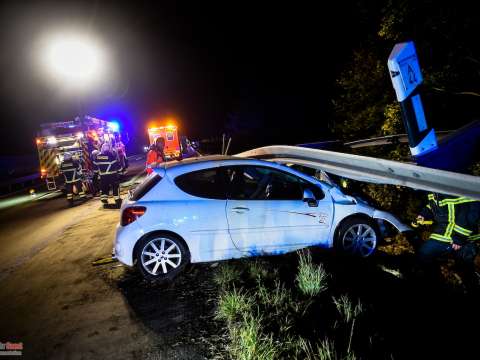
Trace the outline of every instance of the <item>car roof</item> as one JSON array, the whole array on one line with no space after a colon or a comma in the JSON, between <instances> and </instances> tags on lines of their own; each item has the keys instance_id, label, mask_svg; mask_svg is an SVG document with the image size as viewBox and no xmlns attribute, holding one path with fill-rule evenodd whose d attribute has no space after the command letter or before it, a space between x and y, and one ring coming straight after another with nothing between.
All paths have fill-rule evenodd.
<instances>
[{"instance_id":1,"label":"car roof","mask_svg":"<svg viewBox=\"0 0 480 360\"><path fill-rule=\"evenodd\" d=\"M233 156L221 155L208 155L206 156L202 156L184 159L182 160L175 160L165 163L165 168L168 169L179 166L183 166L197 163L212 162L220 161L237 160L245 160L246 158L237 157Z\"/></svg>"},{"instance_id":2,"label":"car roof","mask_svg":"<svg viewBox=\"0 0 480 360\"><path fill-rule=\"evenodd\" d=\"M188 172L205 169L212 167L216 167L230 165L240 165L251 164L275 166L273 163L255 159L231 156L215 155L210 156L204 156L177 161L172 161L165 163L164 167L166 172L174 176Z\"/></svg>"},{"instance_id":3,"label":"car roof","mask_svg":"<svg viewBox=\"0 0 480 360\"><path fill-rule=\"evenodd\" d=\"M253 165L266 166L289 172L294 174L309 181L316 180L305 174L275 162L235 156L215 155L211 155L209 156L203 156L177 161L172 161L165 163L164 168L166 172L170 177L174 178L179 175L194 171L223 166L244 165Z\"/></svg>"}]
</instances>

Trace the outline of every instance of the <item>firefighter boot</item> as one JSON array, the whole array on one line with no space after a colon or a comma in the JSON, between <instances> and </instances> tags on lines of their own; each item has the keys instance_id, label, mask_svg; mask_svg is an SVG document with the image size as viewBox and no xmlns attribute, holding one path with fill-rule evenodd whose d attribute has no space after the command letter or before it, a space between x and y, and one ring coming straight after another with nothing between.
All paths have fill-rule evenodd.
<instances>
[{"instance_id":1,"label":"firefighter boot","mask_svg":"<svg viewBox=\"0 0 480 360\"><path fill-rule=\"evenodd\" d=\"M67 193L67 201L69 206L73 206L74 201L73 198L73 193Z\"/></svg>"},{"instance_id":2,"label":"firefighter boot","mask_svg":"<svg viewBox=\"0 0 480 360\"><path fill-rule=\"evenodd\" d=\"M117 199L115 200L116 208L120 209L121 207L122 201L121 197L120 199Z\"/></svg>"}]
</instances>

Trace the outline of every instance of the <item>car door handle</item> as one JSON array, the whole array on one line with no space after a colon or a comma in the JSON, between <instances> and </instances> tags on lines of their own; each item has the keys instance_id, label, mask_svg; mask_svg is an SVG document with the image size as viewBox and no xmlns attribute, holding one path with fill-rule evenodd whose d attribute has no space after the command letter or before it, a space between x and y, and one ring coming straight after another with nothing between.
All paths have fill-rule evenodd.
<instances>
[{"instance_id":1,"label":"car door handle","mask_svg":"<svg viewBox=\"0 0 480 360\"><path fill-rule=\"evenodd\" d=\"M243 213L249 211L250 209L246 207L235 207L231 209L232 212L239 213Z\"/></svg>"}]
</instances>

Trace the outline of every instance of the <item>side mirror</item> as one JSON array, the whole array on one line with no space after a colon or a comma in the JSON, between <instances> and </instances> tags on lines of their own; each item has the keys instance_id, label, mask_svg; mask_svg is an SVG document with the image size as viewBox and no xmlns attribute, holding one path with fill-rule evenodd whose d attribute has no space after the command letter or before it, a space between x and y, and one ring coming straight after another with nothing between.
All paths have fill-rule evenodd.
<instances>
[{"instance_id":1,"label":"side mirror","mask_svg":"<svg viewBox=\"0 0 480 360\"><path fill-rule=\"evenodd\" d=\"M303 192L303 201L306 202L307 202L308 206L313 207L317 207L318 205L318 203L313 193L310 189L306 188Z\"/></svg>"}]
</instances>

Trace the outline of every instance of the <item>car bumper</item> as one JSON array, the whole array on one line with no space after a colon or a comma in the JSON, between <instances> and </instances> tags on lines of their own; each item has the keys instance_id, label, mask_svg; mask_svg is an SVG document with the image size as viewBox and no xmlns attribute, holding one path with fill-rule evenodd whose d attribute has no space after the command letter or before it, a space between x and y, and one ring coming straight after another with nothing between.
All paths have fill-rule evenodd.
<instances>
[{"instance_id":1,"label":"car bumper","mask_svg":"<svg viewBox=\"0 0 480 360\"><path fill-rule=\"evenodd\" d=\"M134 247L136 243L144 234L143 230L139 227L138 223L134 222L126 226L122 226L118 223L116 229L116 234L114 244L114 250L116 258L122 263L129 266L133 266L134 261L133 254Z\"/></svg>"}]
</instances>

